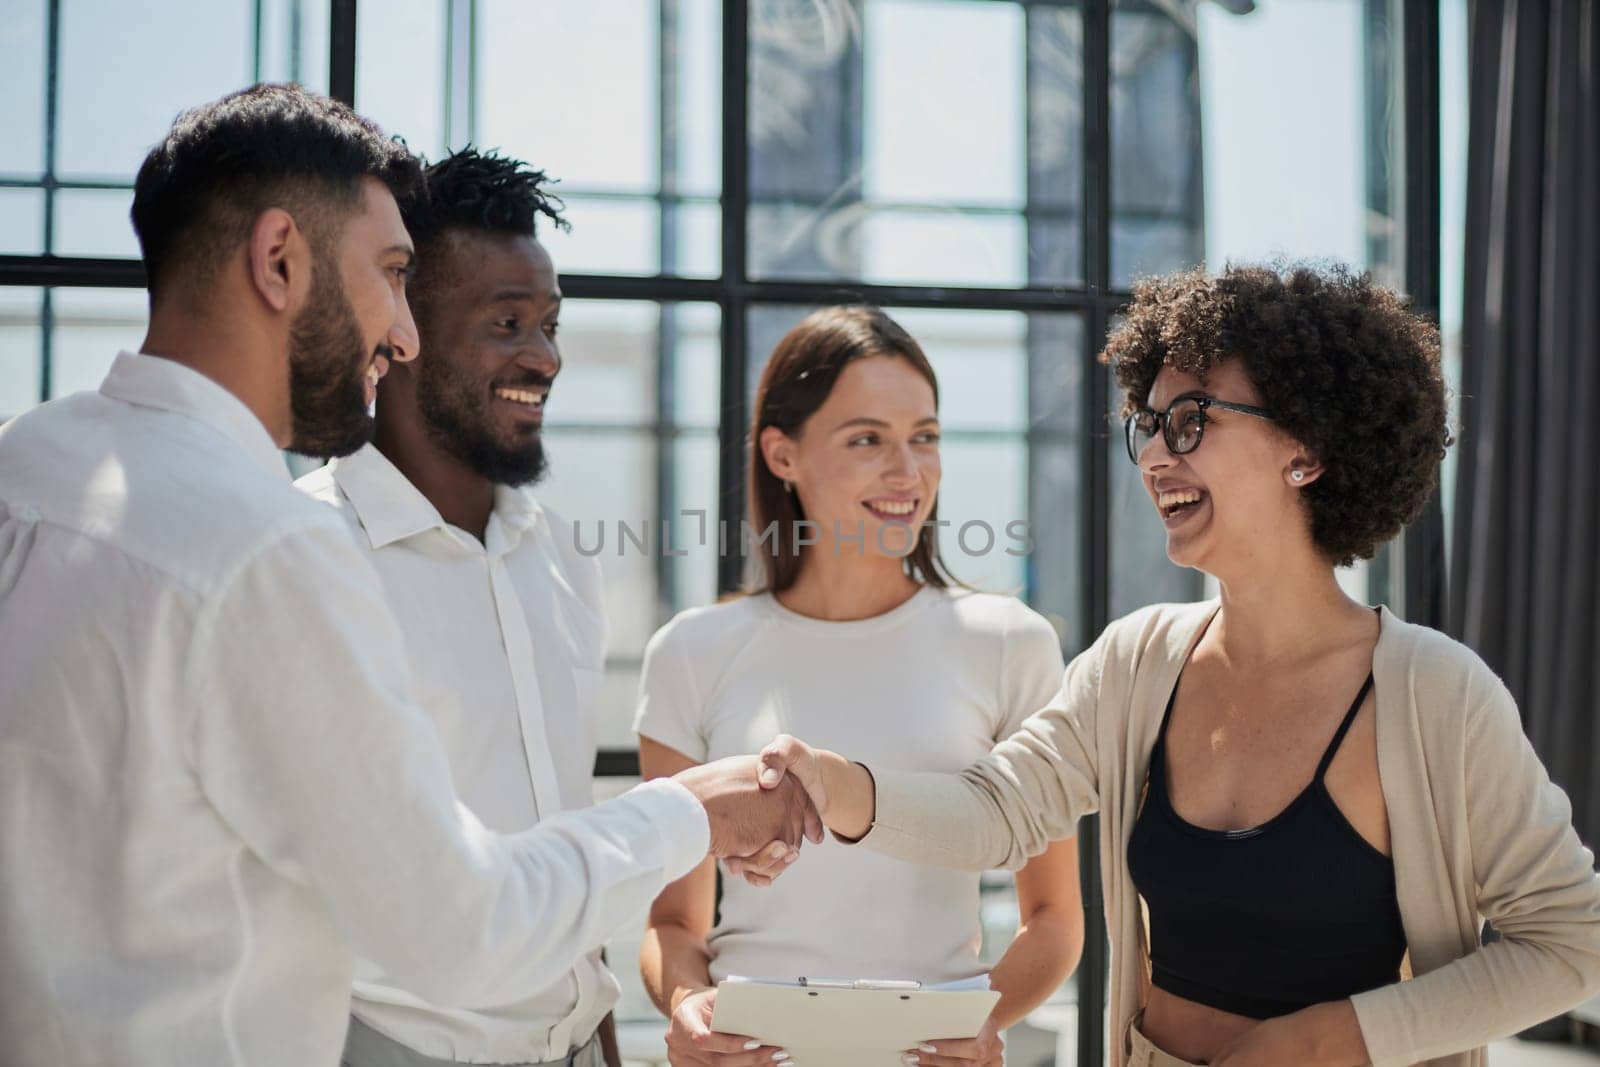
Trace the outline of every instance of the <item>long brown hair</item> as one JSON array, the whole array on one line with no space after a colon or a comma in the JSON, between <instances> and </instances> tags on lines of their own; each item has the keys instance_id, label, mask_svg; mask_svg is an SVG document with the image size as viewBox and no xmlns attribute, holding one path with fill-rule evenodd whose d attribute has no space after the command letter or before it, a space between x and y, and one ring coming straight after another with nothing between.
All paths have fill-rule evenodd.
<instances>
[{"instance_id":1,"label":"long brown hair","mask_svg":"<svg viewBox=\"0 0 1600 1067\"><path fill-rule=\"evenodd\" d=\"M757 390L749 449L749 507L763 579L752 592L778 592L790 588L798 577L804 560L790 533L805 516L797 495L788 491L767 464L759 444L762 431L771 425L790 437L799 437L807 420L825 403L842 371L852 361L877 356L904 359L929 383L938 405L938 385L935 372L918 342L879 307L865 305L825 307L810 314L781 339L767 362ZM961 584L951 576L939 552L934 526L927 526L903 563L907 574L920 582L940 588ZM764 539L758 537L776 521L779 536ZM929 522L937 518L937 499L928 515Z\"/></svg>"}]
</instances>

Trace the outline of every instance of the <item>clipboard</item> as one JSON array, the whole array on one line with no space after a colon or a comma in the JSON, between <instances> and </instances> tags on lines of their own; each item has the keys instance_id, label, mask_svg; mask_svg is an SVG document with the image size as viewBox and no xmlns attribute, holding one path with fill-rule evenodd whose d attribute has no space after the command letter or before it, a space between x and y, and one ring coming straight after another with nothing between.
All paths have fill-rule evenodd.
<instances>
[{"instance_id":1,"label":"clipboard","mask_svg":"<svg viewBox=\"0 0 1600 1067\"><path fill-rule=\"evenodd\" d=\"M797 1064L833 1067L900 1067L903 1052L931 1039L974 1037L1001 996L989 988L987 977L932 987L911 981L803 978L794 982L730 977L720 983L711 1027L716 1031L748 1036L789 1051Z\"/></svg>"}]
</instances>

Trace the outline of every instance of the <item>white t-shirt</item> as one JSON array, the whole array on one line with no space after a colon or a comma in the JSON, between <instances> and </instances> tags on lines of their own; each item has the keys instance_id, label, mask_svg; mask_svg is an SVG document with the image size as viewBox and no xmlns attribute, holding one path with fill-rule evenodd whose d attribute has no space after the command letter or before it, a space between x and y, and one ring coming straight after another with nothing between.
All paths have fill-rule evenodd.
<instances>
[{"instance_id":1,"label":"white t-shirt","mask_svg":"<svg viewBox=\"0 0 1600 1067\"><path fill-rule=\"evenodd\" d=\"M987 752L1058 691L1064 670L1058 635L1046 620L1013 597L925 587L903 604L880 617L833 623L796 614L765 594L682 612L653 637L645 653L636 731L698 762L758 751L777 733L787 733L879 768L956 772ZM724 877L719 921L708 940L713 981L732 975L786 978L824 976L946 981L981 973L978 874L907 864L829 840L804 846L802 858L769 888L754 888L738 877Z\"/></svg>"}]
</instances>

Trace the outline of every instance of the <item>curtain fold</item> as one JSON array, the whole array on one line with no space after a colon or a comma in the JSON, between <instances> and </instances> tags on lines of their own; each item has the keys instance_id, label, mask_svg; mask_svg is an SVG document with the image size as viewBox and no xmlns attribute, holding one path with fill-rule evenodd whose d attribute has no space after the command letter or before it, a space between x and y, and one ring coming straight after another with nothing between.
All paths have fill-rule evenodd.
<instances>
[{"instance_id":1,"label":"curtain fold","mask_svg":"<svg viewBox=\"0 0 1600 1067\"><path fill-rule=\"evenodd\" d=\"M1460 451L1450 583L1450 628L1501 674L1518 701L1529 736L1554 777L1572 797L1576 826L1592 847L1600 837L1600 546L1600 10L1600 0L1476 0L1472 9Z\"/></svg>"}]
</instances>

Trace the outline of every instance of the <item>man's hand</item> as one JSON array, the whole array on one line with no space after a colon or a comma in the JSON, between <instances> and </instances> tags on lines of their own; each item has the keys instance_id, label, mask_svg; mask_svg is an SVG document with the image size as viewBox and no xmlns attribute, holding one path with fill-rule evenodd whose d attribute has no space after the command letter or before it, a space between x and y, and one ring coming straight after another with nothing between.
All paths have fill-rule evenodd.
<instances>
[{"instance_id":1,"label":"man's hand","mask_svg":"<svg viewBox=\"0 0 1600 1067\"><path fill-rule=\"evenodd\" d=\"M742 876L750 885L763 888L771 885L799 856L798 851L789 848L779 841L772 844L753 855L745 857L730 857L723 862L729 874Z\"/></svg>"},{"instance_id":2,"label":"man's hand","mask_svg":"<svg viewBox=\"0 0 1600 1067\"><path fill-rule=\"evenodd\" d=\"M800 782L790 779L765 787L757 781L758 757L741 755L684 770L673 777L693 793L706 810L710 822L712 854L722 859L749 857L778 842L796 855L803 838L820 843L823 835L823 824Z\"/></svg>"},{"instance_id":3,"label":"man's hand","mask_svg":"<svg viewBox=\"0 0 1600 1067\"><path fill-rule=\"evenodd\" d=\"M623 1067L616 1032L614 1012L610 1012L603 1018L596 1032L597 1037L601 1046L602 1058L606 1067Z\"/></svg>"},{"instance_id":4,"label":"man's hand","mask_svg":"<svg viewBox=\"0 0 1600 1067\"><path fill-rule=\"evenodd\" d=\"M798 783L804 788L819 822L819 834L813 841L820 841L826 791L815 751L798 739L780 734L760 754L757 766L759 783L763 790L773 790ZM755 854L727 859L725 865L729 873L743 877L751 885L762 887L769 885L797 858L798 852L786 852L777 842Z\"/></svg>"}]
</instances>

